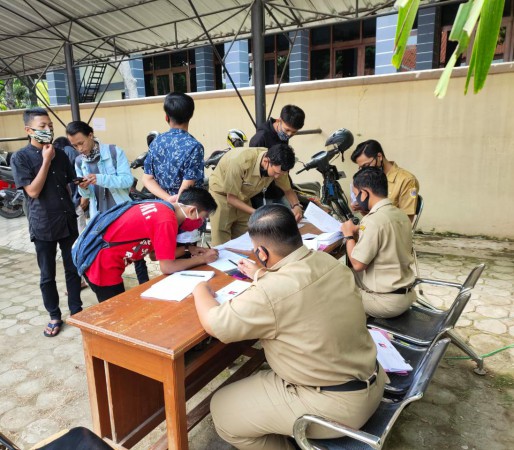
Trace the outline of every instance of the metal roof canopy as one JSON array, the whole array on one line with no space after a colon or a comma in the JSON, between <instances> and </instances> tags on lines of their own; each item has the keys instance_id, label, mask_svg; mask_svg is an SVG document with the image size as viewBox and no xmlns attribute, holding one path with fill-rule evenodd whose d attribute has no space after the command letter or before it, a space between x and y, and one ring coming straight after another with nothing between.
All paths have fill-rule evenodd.
<instances>
[{"instance_id":1,"label":"metal roof canopy","mask_svg":"<svg viewBox=\"0 0 514 450\"><path fill-rule=\"evenodd\" d=\"M252 38L253 46L256 122L260 125L265 119L264 48L264 35L297 30L309 26L326 25L391 11L395 0L104 0L0 0L0 79L38 74L40 80L47 71L66 68L70 89L70 99L74 119L79 117L73 68L103 63L118 64L124 59L217 44L237 39ZM421 0L424 4L435 1Z\"/></svg>"}]
</instances>

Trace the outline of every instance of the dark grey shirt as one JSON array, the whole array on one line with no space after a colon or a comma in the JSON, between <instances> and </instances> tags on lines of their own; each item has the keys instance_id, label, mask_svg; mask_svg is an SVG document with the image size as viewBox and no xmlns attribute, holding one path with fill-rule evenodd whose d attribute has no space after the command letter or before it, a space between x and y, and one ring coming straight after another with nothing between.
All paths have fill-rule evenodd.
<instances>
[{"instance_id":1,"label":"dark grey shirt","mask_svg":"<svg viewBox=\"0 0 514 450\"><path fill-rule=\"evenodd\" d=\"M29 228L31 240L54 241L78 234L75 210L68 186L75 176L75 171L66 154L61 150L55 149L55 156L51 162L46 181L37 199L26 196L29 213ZM24 188L32 183L42 166L43 160L40 149L29 144L14 155L11 161L15 183L18 188Z\"/></svg>"}]
</instances>

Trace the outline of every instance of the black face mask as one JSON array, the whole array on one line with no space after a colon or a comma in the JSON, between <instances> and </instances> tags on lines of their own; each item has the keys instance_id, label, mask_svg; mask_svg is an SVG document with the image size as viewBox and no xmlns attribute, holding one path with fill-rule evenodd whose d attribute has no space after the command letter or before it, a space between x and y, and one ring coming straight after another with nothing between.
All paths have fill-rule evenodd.
<instances>
[{"instance_id":1,"label":"black face mask","mask_svg":"<svg viewBox=\"0 0 514 450\"><path fill-rule=\"evenodd\" d=\"M267 169L263 169L261 165L260 170L260 174L261 178L264 177L269 177L268 171Z\"/></svg>"},{"instance_id":2,"label":"black face mask","mask_svg":"<svg viewBox=\"0 0 514 450\"><path fill-rule=\"evenodd\" d=\"M361 199L363 191L359 191L359 192L356 197L356 200L361 210L368 212L369 212L369 192L367 197L364 201Z\"/></svg>"},{"instance_id":3,"label":"black face mask","mask_svg":"<svg viewBox=\"0 0 514 450\"><path fill-rule=\"evenodd\" d=\"M259 249L265 253L268 259L269 257L269 253L267 249L264 247L262 246L255 250L254 249L254 254L264 267L267 267L267 259L265 260L261 259L259 255Z\"/></svg>"}]
</instances>

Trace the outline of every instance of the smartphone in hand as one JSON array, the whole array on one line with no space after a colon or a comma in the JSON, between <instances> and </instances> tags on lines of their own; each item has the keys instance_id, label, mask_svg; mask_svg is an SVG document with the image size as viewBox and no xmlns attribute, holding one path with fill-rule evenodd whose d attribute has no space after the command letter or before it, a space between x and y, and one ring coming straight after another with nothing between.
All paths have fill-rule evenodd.
<instances>
[{"instance_id":1,"label":"smartphone in hand","mask_svg":"<svg viewBox=\"0 0 514 450\"><path fill-rule=\"evenodd\" d=\"M76 177L75 179L74 177L72 181L76 184L79 184L87 180L83 179L85 178L79 177Z\"/></svg>"}]
</instances>

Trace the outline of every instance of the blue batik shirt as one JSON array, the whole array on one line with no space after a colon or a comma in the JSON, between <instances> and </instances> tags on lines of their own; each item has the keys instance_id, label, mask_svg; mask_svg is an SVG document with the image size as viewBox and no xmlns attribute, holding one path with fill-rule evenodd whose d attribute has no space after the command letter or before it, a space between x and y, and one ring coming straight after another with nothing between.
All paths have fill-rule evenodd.
<instances>
[{"instance_id":1,"label":"blue batik shirt","mask_svg":"<svg viewBox=\"0 0 514 450\"><path fill-rule=\"evenodd\" d=\"M204 178L204 147L193 136L186 131L181 129L171 128L170 130L157 136L150 145L148 153L144 163L144 172L149 175L152 175L162 189L163 189L171 195L177 194L181 185L183 180L196 180L195 186L202 187Z\"/></svg>"}]
</instances>

